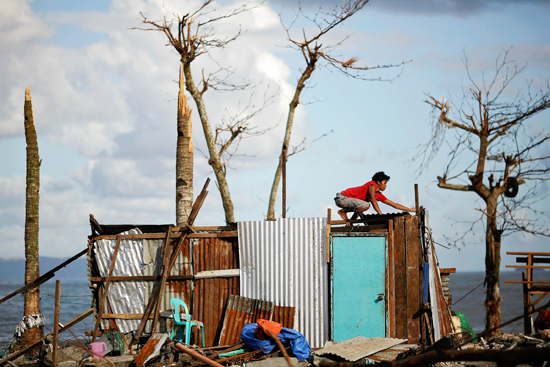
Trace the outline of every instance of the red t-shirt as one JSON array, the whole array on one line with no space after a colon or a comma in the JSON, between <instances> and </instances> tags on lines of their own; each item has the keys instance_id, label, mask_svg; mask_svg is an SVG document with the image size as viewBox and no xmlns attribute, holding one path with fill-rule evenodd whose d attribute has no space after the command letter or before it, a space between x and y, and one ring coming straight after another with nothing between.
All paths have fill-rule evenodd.
<instances>
[{"instance_id":1,"label":"red t-shirt","mask_svg":"<svg viewBox=\"0 0 550 367\"><path fill-rule=\"evenodd\" d=\"M374 181L370 181L362 186L347 189L341 192L341 194L347 197L352 198L356 198L362 200L367 201L367 195L369 186L374 185L376 191L377 186ZM375 193L375 199L378 201L386 201L387 199L383 194L379 191Z\"/></svg>"}]
</instances>

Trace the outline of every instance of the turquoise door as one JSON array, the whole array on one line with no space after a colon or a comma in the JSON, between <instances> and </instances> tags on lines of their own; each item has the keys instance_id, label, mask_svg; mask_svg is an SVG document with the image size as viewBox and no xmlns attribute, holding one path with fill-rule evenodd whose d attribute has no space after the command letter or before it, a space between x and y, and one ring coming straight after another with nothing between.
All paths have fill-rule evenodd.
<instances>
[{"instance_id":1,"label":"turquoise door","mask_svg":"<svg viewBox=\"0 0 550 367\"><path fill-rule=\"evenodd\" d=\"M332 295L331 320L332 340L337 343L357 336L372 337L386 337L385 289L386 253L386 236L372 236L342 237L332 236L332 277L331 281Z\"/></svg>"}]
</instances>

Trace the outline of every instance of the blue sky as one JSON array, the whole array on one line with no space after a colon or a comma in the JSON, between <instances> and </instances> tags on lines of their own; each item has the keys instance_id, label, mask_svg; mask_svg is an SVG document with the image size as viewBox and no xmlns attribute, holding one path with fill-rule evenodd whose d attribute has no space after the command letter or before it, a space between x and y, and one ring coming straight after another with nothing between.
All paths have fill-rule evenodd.
<instances>
[{"instance_id":1,"label":"blue sky","mask_svg":"<svg viewBox=\"0 0 550 367\"><path fill-rule=\"evenodd\" d=\"M178 58L159 33L130 30L139 25L140 12L153 19L160 19L170 10L183 15L198 5L198 1L34 1L4 0L0 5L0 43L4 56L0 60L0 157L0 230L0 258L23 257L25 150L22 115L25 87L30 86L42 164L40 236L41 255L67 257L81 250L89 234L88 215L92 212L101 223L174 223L174 196L175 128ZM466 54L473 75L493 72L496 57L511 46L510 56L519 66L528 65L517 81L520 88L526 79L532 79L535 86L544 87L550 74L549 1L373 1L331 34L328 43L352 35L339 51L345 57L357 56L367 66L410 61L398 69L369 72L366 76L391 78L391 83L349 79L328 68L317 69L298 109L292 144L330 134L289 160L287 198L290 217L326 216L327 208L337 211L333 201L335 192L367 182L375 171L383 170L391 176L385 196L410 207L414 201L414 183L419 183L421 204L429 209L436 240L443 243L469 228L462 222L478 218L476 194L451 192L437 188L435 178L443 172L446 155L440 154L427 171L417 177L418 162L410 162L417 146L430 138L430 110L424 93L459 101L467 81L463 61ZM303 64L299 54L289 49L277 14L287 15L297 6L294 0L275 0L220 26L219 34L231 34L241 25L248 31L226 49L212 53L214 58L236 68L236 79L253 78L259 85L255 103L266 89L277 93L272 104L251 123L268 128L284 120L298 70ZM255 158L233 157L228 175L237 221L264 220L269 192L283 135L282 123L264 136L243 141L239 151ZM439 250L440 266L455 267L460 271L484 269L484 247L479 241L480 226L465 246ZM195 196L200 191L207 177L215 178L200 151L207 151L195 107L191 100L195 147ZM205 93L206 102L218 108L211 110L212 121L219 121L248 99L247 93ZM504 252L513 250L548 251L548 240L515 234L503 240L503 265L515 262ZM197 219L197 225L222 225L224 216L217 190L212 182L209 195ZM529 121L526 133L548 129L548 111ZM305 12L342 2L336 1L304 1ZM197 69L212 70L213 64L205 55L197 60ZM541 208L549 208L547 196L537 204ZM220 6L230 8L234 2L226 0Z\"/></svg>"}]
</instances>

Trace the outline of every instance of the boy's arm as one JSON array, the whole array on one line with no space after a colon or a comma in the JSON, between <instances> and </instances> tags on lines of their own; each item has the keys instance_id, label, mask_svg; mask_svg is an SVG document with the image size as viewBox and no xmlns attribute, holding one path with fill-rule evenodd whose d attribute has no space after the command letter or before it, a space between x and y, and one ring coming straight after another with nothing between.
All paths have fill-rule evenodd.
<instances>
[{"instance_id":1,"label":"boy's arm","mask_svg":"<svg viewBox=\"0 0 550 367\"><path fill-rule=\"evenodd\" d=\"M376 195L374 185L370 185L372 186L369 186L367 194L367 201L371 202L373 207L377 213L381 215L382 213L378 205L378 203L375 197Z\"/></svg>"},{"instance_id":2,"label":"boy's arm","mask_svg":"<svg viewBox=\"0 0 550 367\"><path fill-rule=\"evenodd\" d=\"M417 210L414 208L409 208L397 203L395 203L388 199L389 200L381 201L385 204L393 207L397 209L411 212L415 212Z\"/></svg>"}]
</instances>

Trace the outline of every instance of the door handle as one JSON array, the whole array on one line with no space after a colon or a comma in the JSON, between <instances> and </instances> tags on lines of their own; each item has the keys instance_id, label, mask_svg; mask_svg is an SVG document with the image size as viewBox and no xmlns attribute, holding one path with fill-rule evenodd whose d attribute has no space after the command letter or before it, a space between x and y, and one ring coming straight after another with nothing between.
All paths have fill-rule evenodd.
<instances>
[{"instance_id":1,"label":"door handle","mask_svg":"<svg viewBox=\"0 0 550 367\"><path fill-rule=\"evenodd\" d=\"M384 295L385 294L382 293L378 294L377 302L378 300L379 302L384 300Z\"/></svg>"}]
</instances>

